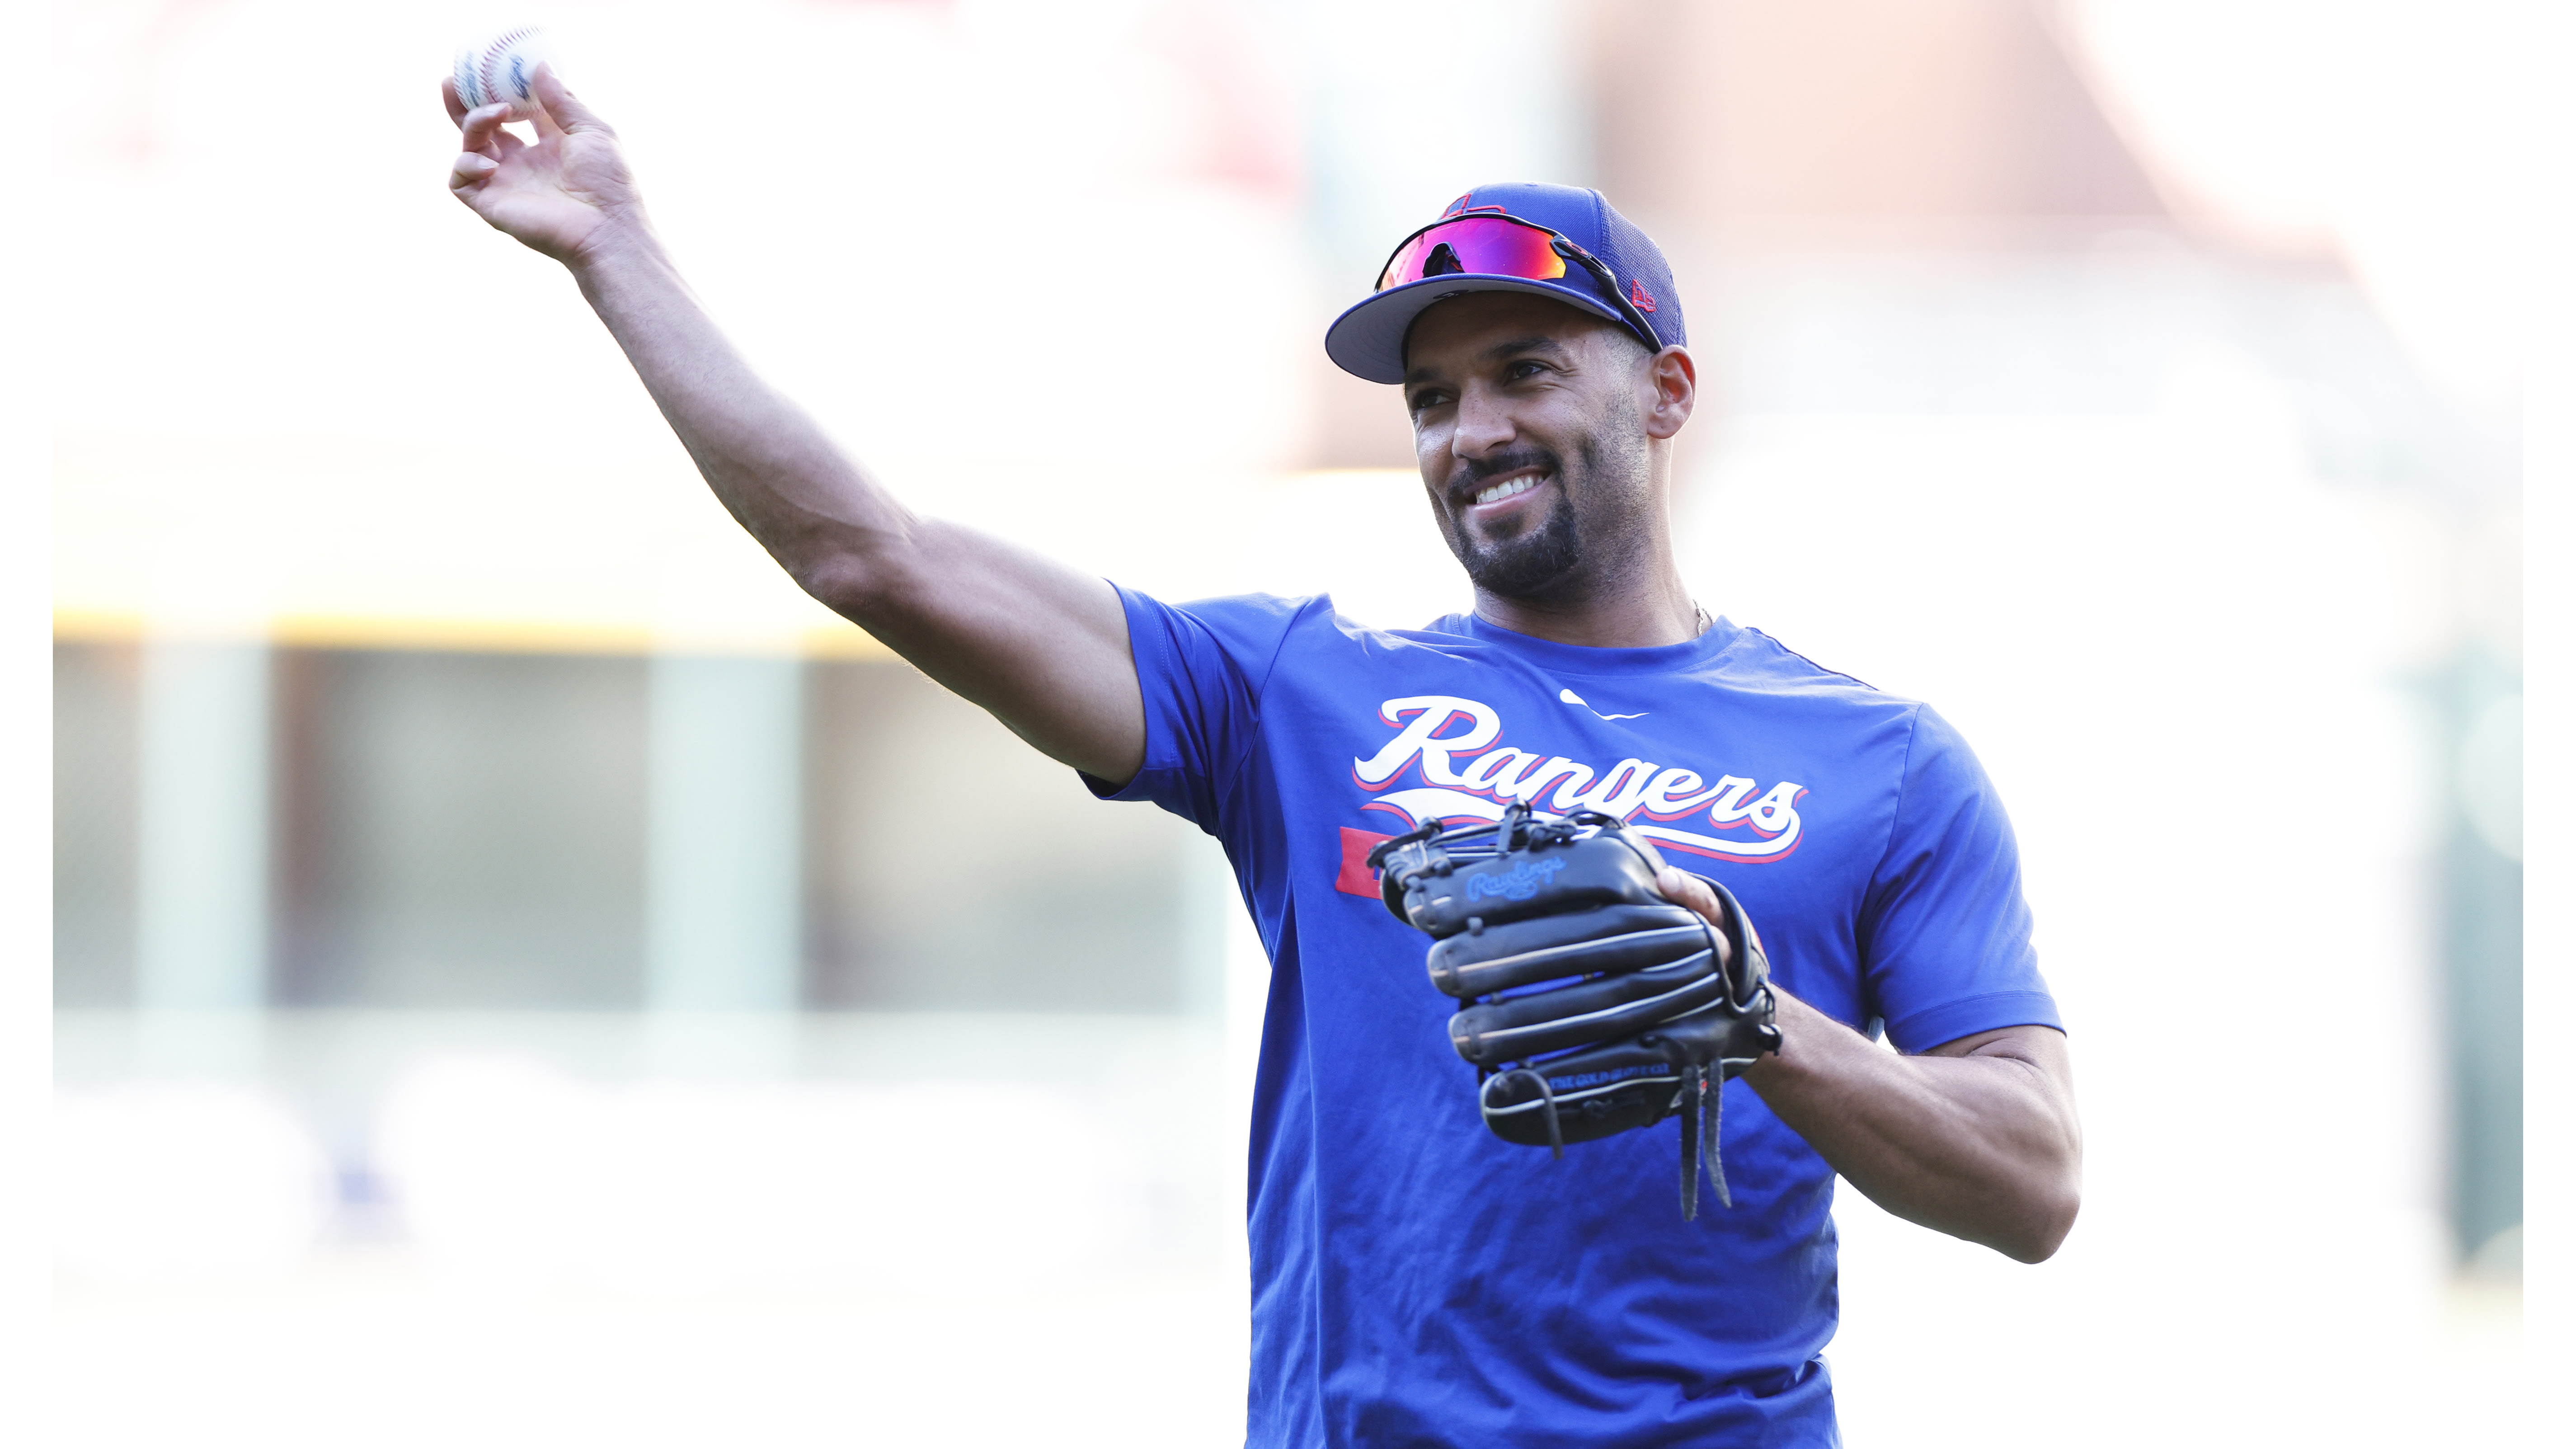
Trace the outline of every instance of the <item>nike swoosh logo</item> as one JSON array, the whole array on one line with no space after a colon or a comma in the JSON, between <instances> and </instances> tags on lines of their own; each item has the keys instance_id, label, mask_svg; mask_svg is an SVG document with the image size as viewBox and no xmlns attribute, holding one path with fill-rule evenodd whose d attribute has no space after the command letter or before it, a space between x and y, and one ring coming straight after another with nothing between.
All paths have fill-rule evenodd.
<instances>
[{"instance_id":1,"label":"nike swoosh logo","mask_svg":"<svg viewBox=\"0 0 2576 1449\"><path fill-rule=\"evenodd\" d=\"M1582 707L1606 721L1623 720L1646 717L1644 712L1632 714L1605 714L1592 708L1584 699L1569 688L1561 691L1559 698L1563 702Z\"/></svg>"}]
</instances>

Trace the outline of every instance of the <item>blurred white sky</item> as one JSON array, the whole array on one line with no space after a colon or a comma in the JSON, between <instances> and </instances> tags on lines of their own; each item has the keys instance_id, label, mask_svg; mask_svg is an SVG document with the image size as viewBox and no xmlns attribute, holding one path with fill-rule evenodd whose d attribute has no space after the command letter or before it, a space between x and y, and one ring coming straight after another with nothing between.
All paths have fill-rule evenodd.
<instances>
[{"instance_id":1,"label":"blurred white sky","mask_svg":"<svg viewBox=\"0 0 2576 1449\"><path fill-rule=\"evenodd\" d=\"M2461 402L2488 413L2509 413L2518 404L2524 328L2531 304L2530 202L2547 153L2535 145L2522 68L2545 7L2516 0L2063 0L2062 13L2108 109L2188 215L2257 246L2342 255L2429 372Z\"/></svg>"},{"instance_id":2,"label":"blurred white sky","mask_svg":"<svg viewBox=\"0 0 2576 1449\"><path fill-rule=\"evenodd\" d=\"M73 204L96 223L62 261L71 317L59 366L62 495L56 599L65 610L221 622L269 615L527 621L603 629L788 631L828 624L725 521L561 270L485 229L443 192L454 137L434 90L461 23L452 5L371 8L251 0L215 8L102 6L85 12L64 129ZM1299 420L1304 272L1289 211L1289 150L1237 45L1056 6L834 7L763 0L710 13L684 6L553 6L567 73L626 136L659 223L701 291L762 368L924 506L1187 592L1219 584L1188 565L1210 499L1279 467ZM235 77L264 70L307 77L292 123ZM288 162L287 176L244 185L239 164L245 139ZM704 76L759 78L710 92Z\"/></svg>"},{"instance_id":3,"label":"blurred white sky","mask_svg":"<svg viewBox=\"0 0 2576 1449\"><path fill-rule=\"evenodd\" d=\"M66 204L86 220L54 268L66 322L53 364L60 441L55 603L66 614L239 628L280 616L327 634L334 622L781 639L838 628L729 528L561 271L482 228L440 186L452 134L431 93L447 54L490 8L427 2L350 10L305 0L128 0L67 8L59 126ZM1317 277L1301 214L1299 80L1333 27L1277 24L1278 7L1218 4L831 5L759 0L724 8L556 0L514 10L555 28L568 74L625 135L659 221L695 282L758 364L926 509L976 522L1165 593L1350 586L1328 552L1300 585L1275 549L1226 550L1248 532L1244 486L1282 471L1304 425L1311 352L1348 279ZM2511 5L2075 0L2061 13L2119 120L2190 214L2258 245L2342 252L2430 372L2476 410L2511 411L2524 273L2512 222L2520 121L2497 74L2520 15ZM1562 170L1572 142L1555 126L1544 136L1485 136L1486 164ZM1336 63L1301 101L1338 117L1396 80ZM1385 111L1386 184L1419 170L1421 118ZM1347 180L1330 193L1371 215L1393 203ZM1420 530L1411 500L1379 499L1386 526ZM296 75L293 88L240 85L243 74Z\"/></svg>"}]
</instances>

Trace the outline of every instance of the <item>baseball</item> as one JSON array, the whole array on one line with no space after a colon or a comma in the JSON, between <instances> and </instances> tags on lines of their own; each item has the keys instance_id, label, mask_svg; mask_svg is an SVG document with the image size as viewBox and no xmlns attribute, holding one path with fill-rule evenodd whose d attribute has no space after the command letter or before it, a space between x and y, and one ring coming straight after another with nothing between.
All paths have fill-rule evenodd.
<instances>
[{"instance_id":1,"label":"baseball","mask_svg":"<svg viewBox=\"0 0 2576 1449\"><path fill-rule=\"evenodd\" d=\"M532 90L536 65L555 58L543 32L535 27L521 26L504 29L458 49L453 74L458 95L469 109L497 103L509 103L511 119L530 119L538 107Z\"/></svg>"}]
</instances>

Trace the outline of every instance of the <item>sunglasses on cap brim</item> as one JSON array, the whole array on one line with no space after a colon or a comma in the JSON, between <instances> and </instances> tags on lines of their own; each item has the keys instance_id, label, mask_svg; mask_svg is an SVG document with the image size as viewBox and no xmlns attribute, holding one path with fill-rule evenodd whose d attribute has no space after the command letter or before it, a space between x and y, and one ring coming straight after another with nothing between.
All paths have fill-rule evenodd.
<instances>
[{"instance_id":1,"label":"sunglasses on cap brim","mask_svg":"<svg viewBox=\"0 0 2576 1449\"><path fill-rule=\"evenodd\" d=\"M1407 237L1392 253L1373 290L1379 291L1446 274L1496 276L1532 281L1556 281L1565 278L1569 260L1591 273L1623 319L1652 352L1665 346L1641 311L1622 292L1609 267L1578 244L1550 228L1501 213L1448 217L1424 227Z\"/></svg>"}]
</instances>

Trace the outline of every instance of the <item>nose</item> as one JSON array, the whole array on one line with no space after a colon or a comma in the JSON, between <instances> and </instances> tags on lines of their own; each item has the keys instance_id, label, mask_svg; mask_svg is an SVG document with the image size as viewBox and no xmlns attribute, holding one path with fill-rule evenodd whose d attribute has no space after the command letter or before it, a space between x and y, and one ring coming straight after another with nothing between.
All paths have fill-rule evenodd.
<instances>
[{"instance_id":1,"label":"nose","mask_svg":"<svg viewBox=\"0 0 2576 1449\"><path fill-rule=\"evenodd\" d=\"M1516 436L1516 428L1504 403L1485 387L1469 386L1460 398L1455 415L1451 441L1452 454L1463 459L1481 458L1509 445Z\"/></svg>"}]
</instances>

